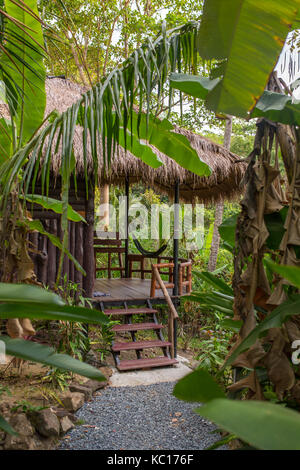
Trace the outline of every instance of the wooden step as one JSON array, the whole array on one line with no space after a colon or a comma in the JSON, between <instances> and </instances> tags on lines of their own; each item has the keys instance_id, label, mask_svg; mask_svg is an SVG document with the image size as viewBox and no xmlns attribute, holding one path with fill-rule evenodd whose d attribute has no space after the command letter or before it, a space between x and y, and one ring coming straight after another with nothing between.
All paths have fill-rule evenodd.
<instances>
[{"instance_id":1,"label":"wooden step","mask_svg":"<svg viewBox=\"0 0 300 470\"><path fill-rule=\"evenodd\" d=\"M155 340L146 341L124 342L115 343L112 347L112 350L115 351L138 350L147 349L147 348L166 347L171 346L171 343L167 341Z\"/></svg>"},{"instance_id":2,"label":"wooden step","mask_svg":"<svg viewBox=\"0 0 300 470\"><path fill-rule=\"evenodd\" d=\"M140 369L167 366L173 365L178 363L179 362L175 359L171 359L167 357L163 356L158 356L160 357L142 359L130 360L121 360L117 368L121 371Z\"/></svg>"},{"instance_id":3,"label":"wooden step","mask_svg":"<svg viewBox=\"0 0 300 470\"><path fill-rule=\"evenodd\" d=\"M117 332L128 332L132 331L149 330L153 329L157 330L163 328L163 325L150 322L148 323L140 323L124 324L116 325L112 327L112 331Z\"/></svg>"},{"instance_id":4,"label":"wooden step","mask_svg":"<svg viewBox=\"0 0 300 470\"><path fill-rule=\"evenodd\" d=\"M125 315L144 314L156 314L157 312L157 310L150 308L137 308L127 309L123 308L125 309L105 309L103 312L104 314L109 315Z\"/></svg>"}]
</instances>

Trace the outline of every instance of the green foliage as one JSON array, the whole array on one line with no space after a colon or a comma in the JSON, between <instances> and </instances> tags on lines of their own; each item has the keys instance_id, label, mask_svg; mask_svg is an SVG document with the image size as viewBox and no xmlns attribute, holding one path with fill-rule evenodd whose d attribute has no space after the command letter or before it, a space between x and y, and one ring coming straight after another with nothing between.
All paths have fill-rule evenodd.
<instances>
[{"instance_id":1,"label":"green foliage","mask_svg":"<svg viewBox=\"0 0 300 470\"><path fill-rule=\"evenodd\" d=\"M261 90L261 95L252 98L254 101L248 117L251 118L263 117L272 121L292 125L300 125L300 104L293 102L293 98L289 96L274 92ZM198 98L206 99L206 104L209 106L207 102L210 98L210 93L218 94L220 90L221 82L216 81L216 79L210 79L204 76L199 76L186 74L172 73L170 76L170 85L175 89L177 89L191 96ZM226 105L227 96L224 100L224 108L219 110L240 117L246 116L237 103L235 108L234 100ZM237 87L236 83L231 90L233 94L236 87L236 94L243 96L242 87ZM230 106L234 107L229 111Z\"/></svg>"},{"instance_id":2,"label":"green foliage","mask_svg":"<svg viewBox=\"0 0 300 470\"><path fill-rule=\"evenodd\" d=\"M103 325L101 329L101 331L97 330L96 336L97 338L96 340L91 342L91 344L95 344L96 346L95 351L100 353L100 358L102 362L111 351L111 347L113 342L115 338L115 334L113 330L112 329L113 326L120 323L119 321L115 321L111 320L107 325Z\"/></svg>"},{"instance_id":3,"label":"green foliage","mask_svg":"<svg viewBox=\"0 0 300 470\"><path fill-rule=\"evenodd\" d=\"M79 306L66 306L58 296L38 287L20 284L16 285L14 284L0 283L0 318L30 318L37 319L60 320L89 323L102 324L107 324L109 319L101 312L92 309Z\"/></svg>"},{"instance_id":4,"label":"green foliage","mask_svg":"<svg viewBox=\"0 0 300 470\"><path fill-rule=\"evenodd\" d=\"M224 220L220 226L218 227L219 233L222 239L226 242L233 248L235 245L235 234L237 219L238 215L234 215Z\"/></svg>"},{"instance_id":5,"label":"green foliage","mask_svg":"<svg viewBox=\"0 0 300 470\"><path fill-rule=\"evenodd\" d=\"M276 272L291 283L293 285L299 289L300 289L300 268L295 266L283 265L279 265L271 261L267 260L265 262L271 270Z\"/></svg>"},{"instance_id":6,"label":"green foliage","mask_svg":"<svg viewBox=\"0 0 300 470\"><path fill-rule=\"evenodd\" d=\"M231 145L230 150L237 155L241 157L247 157L251 152L253 150L254 138L252 135L232 135L231 141Z\"/></svg>"},{"instance_id":7,"label":"green foliage","mask_svg":"<svg viewBox=\"0 0 300 470\"><path fill-rule=\"evenodd\" d=\"M32 203L41 205L43 208L51 210L58 214L62 214L63 209L61 201L52 198L39 195L29 195L25 196L27 201ZM83 216L73 209L72 206L68 205L68 210L67 215L69 220L76 222L86 222Z\"/></svg>"},{"instance_id":8,"label":"green foliage","mask_svg":"<svg viewBox=\"0 0 300 470\"><path fill-rule=\"evenodd\" d=\"M300 420L299 413L285 408L281 405L271 403L245 400L246 401L238 401L226 399L222 391L206 371L202 370L196 370L179 381L176 385L173 393L177 398L189 401L193 401L204 402L204 405L194 410L200 415L208 419L227 431L237 436L246 443L259 449L268 450L300 450L299 436L300 428ZM222 394L224 398L219 398Z\"/></svg>"},{"instance_id":9,"label":"green foliage","mask_svg":"<svg viewBox=\"0 0 300 470\"><path fill-rule=\"evenodd\" d=\"M210 253L213 236L214 227L214 223L211 223L209 227L209 229L206 237L204 249L206 255L209 256L209 252Z\"/></svg>"},{"instance_id":10,"label":"green foliage","mask_svg":"<svg viewBox=\"0 0 300 470\"><path fill-rule=\"evenodd\" d=\"M125 135L121 134L120 135L119 143L123 148L127 148L131 153L139 158L144 162L154 168L158 168L163 165L163 163L156 153L147 145L140 140L136 135L129 133L128 128L126 131L127 137L125 141Z\"/></svg>"},{"instance_id":11,"label":"green foliage","mask_svg":"<svg viewBox=\"0 0 300 470\"><path fill-rule=\"evenodd\" d=\"M0 397L1 399L2 395L6 394L10 396L12 395L10 389L6 386L4 386L0 385Z\"/></svg>"},{"instance_id":12,"label":"green foliage","mask_svg":"<svg viewBox=\"0 0 300 470\"><path fill-rule=\"evenodd\" d=\"M33 405L33 404L25 400L20 400L22 401L18 401L16 405L11 408L11 411L14 412L20 410L24 413L27 413L40 411L46 408L47 407Z\"/></svg>"},{"instance_id":13,"label":"green foliage","mask_svg":"<svg viewBox=\"0 0 300 470\"><path fill-rule=\"evenodd\" d=\"M215 288L217 288L220 293L226 294L230 296L233 296L233 292L232 288L227 285L220 277L218 277L212 273L208 272L199 272L195 271L194 274L201 279L208 283ZM190 294L194 296L194 293Z\"/></svg>"},{"instance_id":14,"label":"green foliage","mask_svg":"<svg viewBox=\"0 0 300 470\"><path fill-rule=\"evenodd\" d=\"M209 91L213 90L220 80L219 78L213 79L208 78L194 75L179 73L170 73L170 86L181 91L190 95L196 98L206 99Z\"/></svg>"},{"instance_id":15,"label":"green foliage","mask_svg":"<svg viewBox=\"0 0 300 470\"><path fill-rule=\"evenodd\" d=\"M264 117L273 121L291 125L299 125L300 121L300 106L297 102L293 104L293 99L289 96L269 91L265 91L262 95L257 104L251 115L252 118L259 117Z\"/></svg>"},{"instance_id":16,"label":"green foliage","mask_svg":"<svg viewBox=\"0 0 300 470\"><path fill-rule=\"evenodd\" d=\"M40 344L25 340L19 339L11 339L5 336L0 336L0 340L5 343L6 353L15 357L55 367L76 373L95 380L103 381L105 378L100 371L91 366L64 354L57 354L54 349Z\"/></svg>"},{"instance_id":17,"label":"green foliage","mask_svg":"<svg viewBox=\"0 0 300 470\"><path fill-rule=\"evenodd\" d=\"M192 20L196 20L200 18L203 1L183 0L176 0L171 3L167 0L138 1L132 0L121 3L117 0L63 0L68 13L61 7L58 1L40 0L40 8L44 21L48 22L62 39L60 42L47 40L48 52L47 67L52 75L64 75L73 81L93 84L100 81L102 77L109 73L125 59L150 36L156 37L160 33L163 16L170 30Z\"/></svg>"},{"instance_id":18,"label":"green foliage","mask_svg":"<svg viewBox=\"0 0 300 470\"><path fill-rule=\"evenodd\" d=\"M44 290L37 286L32 285L0 283L0 301L3 303L35 303L43 303L54 306L60 306L64 305L64 301L57 295L55 293Z\"/></svg>"},{"instance_id":19,"label":"green foliage","mask_svg":"<svg viewBox=\"0 0 300 470\"><path fill-rule=\"evenodd\" d=\"M156 118L147 118L144 114L139 116L135 113L132 114L134 125L132 131L135 135L139 135L140 138L144 140L148 140L149 144L153 145L164 154L171 158L184 168L200 176L209 176L211 172L209 166L202 161L195 150L191 147L188 139L183 135L173 132L174 126L166 119L160 120Z\"/></svg>"},{"instance_id":20,"label":"green foliage","mask_svg":"<svg viewBox=\"0 0 300 470\"><path fill-rule=\"evenodd\" d=\"M220 80L219 78L215 79L212 79L195 75L179 73L170 73L170 86L196 98L206 99L209 91L213 90Z\"/></svg>"},{"instance_id":21,"label":"green foliage","mask_svg":"<svg viewBox=\"0 0 300 470\"><path fill-rule=\"evenodd\" d=\"M70 379L72 378L72 376L68 371L55 367L51 367L42 379L43 382L46 382L52 384L52 386L57 387L62 391L63 391L68 387Z\"/></svg>"},{"instance_id":22,"label":"green foliage","mask_svg":"<svg viewBox=\"0 0 300 470\"><path fill-rule=\"evenodd\" d=\"M230 379L225 372L222 378L218 375L219 370L225 359L228 353L228 345L232 336L232 332L236 331L237 324L223 324L229 321L233 315L233 294L232 290L218 275L208 272L199 272L195 271L194 273L201 284L194 288L192 293L184 297L185 300L184 309L186 313L182 320L189 324L200 323L201 326L192 332L193 337L189 338L189 348L194 350L194 356L198 362L198 366L217 375L220 381L226 381ZM191 318L186 316L189 311ZM191 303L193 307L188 307ZM216 287L218 291L214 290Z\"/></svg>"},{"instance_id":23,"label":"green foliage","mask_svg":"<svg viewBox=\"0 0 300 470\"><path fill-rule=\"evenodd\" d=\"M264 217L267 229L269 233L269 236L266 242L268 247L273 250L278 250L285 231L284 226L286 216L288 211L288 207L285 207L278 212L269 214L266 214Z\"/></svg>"},{"instance_id":24,"label":"green foliage","mask_svg":"<svg viewBox=\"0 0 300 470\"><path fill-rule=\"evenodd\" d=\"M218 60L223 61L219 71L222 78L215 88L208 94L206 101L207 106L215 111L247 117L247 112L254 107L262 93L289 31L290 31L299 11L298 1L292 0L280 4L275 0L265 0L259 3L248 0L234 0L229 3L218 0L208 0L204 2L203 16L197 40L197 47L200 54L206 60Z\"/></svg>"},{"instance_id":25,"label":"green foliage","mask_svg":"<svg viewBox=\"0 0 300 470\"><path fill-rule=\"evenodd\" d=\"M282 303L270 313L268 315L264 320L262 320L234 350L228 359L225 363L223 367L224 368L230 365L237 358L239 354L246 350L254 344L258 338L271 328L277 328L282 326L284 322L288 320L292 315L300 315L300 295L295 295L291 298Z\"/></svg>"},{"instance_id":26,"label":"green foliage","mask_svg":"<svg viewBox=\"0 0 300 470\"><path fill-rule=\"evenodd\" d=\"M39 287L19 284L14 284L0 283L0 318L34 318L60 320L70 322L80 322L98 324L104 325L110 322L101 312L83 307L65 305L64 301L57 295ZM4 342L7 354L23 359L47 365L56 370L71 372L101 381L106 379L100 372L93 367L65 354L59 354L52 348L26 340L20 339L12 339L1 335L0 340ZM4 419L0 416L0 427L7 432L12 432Z\"/></svg>"},{"instance_id":27,"label":"green foliage","mask_svg":"<svg viewBox=\"0 0 300 470\"><path fill-rule=\"evenodd\" d=\"M6 420L0 415L0 429L9 434L17 436L18 435Z\"/></svg>"},{"instance_id":28,"label":"green foliage","mask_svg":"<svg viewBox=\"0 0 300 470\"><path fill-rule=\"evenodd\" d=\"M198 414L214 422L231 433L233 433L247 443L259 449L266 450L299 450L300 446L298 437L300 429L300 418L299 413L285 408L281 405L271 403L256 401L238 401L223 399L211 401L202 407L196 410Z\"/></svg>"},{"instance_id":29,"label":"green foliage","mask_svg":"<svg viewBox=\"0 0 300 470\"><path fill-rule=\"evenodd\" d=\"M190 402L198 402L205 403L211 400L216 399L225 398L225 394L215 382L211 378L206 372L198 368L195 372L188 374L175 385L173 393L179 399ZM201 387L199 387L199 383L201 383Z\"/></svg>"},{"instance_id":30,"label":"green foliage","mask_svg":"<svg viewBox=\"0 0 300 470\"><path fill-rule=\"evenodd\" d=\"M208 371L217 378L218 382L230 384L231 380L230 374L225 373L219 376L219 371L228 353L228 345L231 338L233 329L231 328L227 328L228 332L223 326L224 316L222 313L217 313L219 309L214 306L214 312L211 314L215 321L215 322L210 331L207 326L200 329L200 338L191 342L191 347L195 346L195 358L198 362L198 366Z\"/></svg>"},{"instance_id":31,"label":"green foliage","mask_svg":"<svg viewBox=\"0 0 300 470\"><path fill-rule=\"evenodd\" d=\"M43 62L44 56L43 48L44 43L41 23L37 19L34 15L38 15L36 0L26 0L26 8L24 8L23 2L17 2L5 1L5 10L10 17L14 18L14 22L5 20L4 30L8 30L9 33L14 40L10 40L7 46L7 54L2 54L0 58L0 64L4 71L4 76L9 77L13 76L13 89L11 88L12 84L5 79L5 82L8 87L7 94L8 101L10 105L10 112L14 118L16 126L15 134L18 140L19 147L27 142L38 128L43 120L46 103L45 86L45 70ZM14 99L11 98L14 93Z\"/></svg>"}]
</instances>

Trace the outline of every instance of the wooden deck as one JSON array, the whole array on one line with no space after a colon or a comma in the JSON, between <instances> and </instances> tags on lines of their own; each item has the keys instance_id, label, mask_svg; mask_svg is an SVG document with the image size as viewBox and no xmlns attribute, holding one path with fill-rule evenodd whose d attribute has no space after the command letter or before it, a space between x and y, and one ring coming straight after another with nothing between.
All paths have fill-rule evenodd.
<instances>
[{"instance_id":1,"label":"wooden deck","mask_svg":"<svg viewBox=\"0 0 300 470\"><path fill-rule=\"evenodd\" d=\"M102 292L100 293L110 294L106 296L94 296L93 300L105 303L114 302L135 301L146 301L147 299L151 299L150 294L151 279L125 278L121 279L113 278L111 279L95 279L94 292ZM165 302L165 298L161 290L157 288L155 298L155 304L159 301ZM173 297L172 293L172 289L168 289L170 296Z\"/></svg>"}]
</instances>

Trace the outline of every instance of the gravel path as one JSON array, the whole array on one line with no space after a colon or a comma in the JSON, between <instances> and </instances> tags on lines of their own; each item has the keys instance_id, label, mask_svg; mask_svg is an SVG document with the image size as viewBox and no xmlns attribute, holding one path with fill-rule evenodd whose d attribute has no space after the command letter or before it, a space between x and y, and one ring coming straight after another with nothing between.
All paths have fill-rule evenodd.
<instances>
[{"instance_id":1,"label":"gravel path","mask_svg":"<svg viewBox=\"0 0 300 470\"><path fill-rule=\"evenodd\" d=\"M109 387L103 390L100 396L95 397L92 402L86 403L77 413L77 417L93 427L78 426L69 433L70 438L64 439L58 448L68 450L202 450L220 438L218 434L211 434L215 427L193 412L196 404L179 401L171 394L175 383L159 383L153 385L129 387Z\"/></svg>"}]
</instances>

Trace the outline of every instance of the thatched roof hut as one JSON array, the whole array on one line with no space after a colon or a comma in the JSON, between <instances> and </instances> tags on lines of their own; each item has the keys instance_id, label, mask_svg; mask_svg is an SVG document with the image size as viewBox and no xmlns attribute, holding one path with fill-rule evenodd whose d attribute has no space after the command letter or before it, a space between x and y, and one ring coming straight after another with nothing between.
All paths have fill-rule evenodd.
<instances>
[{"instance_id":1,"label":"thatched roof hut","mask_svg":"<svg viewBox=\"0 0 300 470\"><path fill-rule=\"evenodd\" d=\"M241 193L240 183L244 174L246 166L244 163L239 162L239 157L208 139L184 129L176 128L176 132L183 134L188 138L192 146L197 152L200 158L212 168L212 174L208 177L200 177L184 169L173 160L160 152L156 152L165 164L156 170L152 168L121 147L117 147L117 153L113 159L110 169L106 175L100 161L99 168L99 181L100 185L107 183L112 184L123 185L126 177L130 177L130 182L141 182L155 189L160 193L173 195L175 182L180 181L180 198L185 201L214 202L223 199L233 199ZM60 112L64 111L80 98L85 89L79 85L60 78L51 78L46 81L47 105L46 114L55 109ZM74 151L76 159L76 170L79 175L84 173L84 165L82 143L82 128L78 125L74 138ZM56 176L59 172L60 157L58 153L53 160L52 170ZM87 153L88 161L88 170L91 175L93 171L92 158L89 148Z\"/></svg>"}]
</instances>

